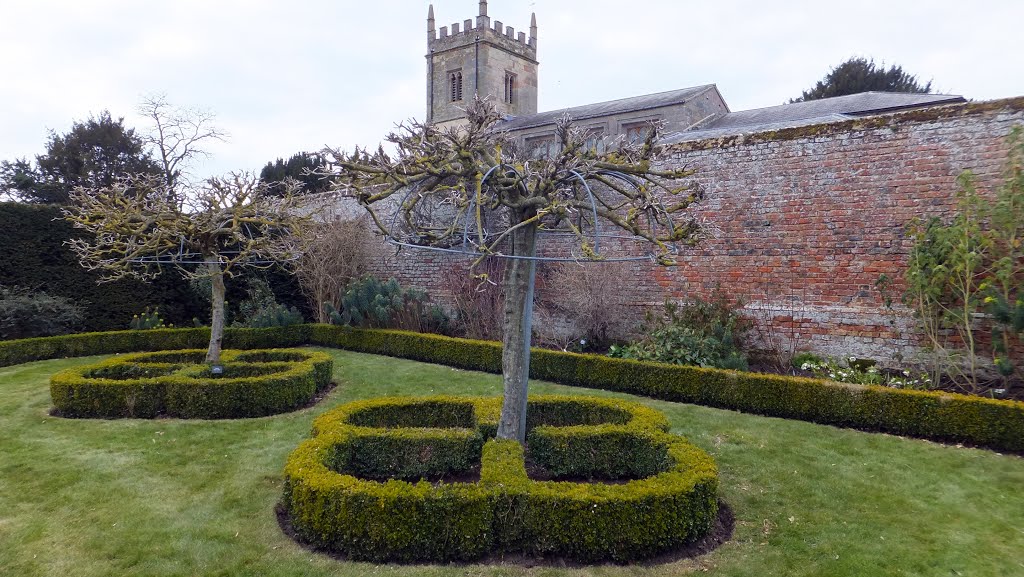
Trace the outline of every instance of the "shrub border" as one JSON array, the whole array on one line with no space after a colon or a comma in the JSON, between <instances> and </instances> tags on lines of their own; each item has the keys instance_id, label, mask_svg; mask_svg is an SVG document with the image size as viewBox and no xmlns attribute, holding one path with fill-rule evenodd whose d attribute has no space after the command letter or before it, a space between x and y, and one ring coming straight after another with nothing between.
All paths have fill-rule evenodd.
<instances>
[{"instance_id":1,"label":"shrub border","mask_svg":"<svg viewBox=\"0 0 1024 577\"><path fill-rule=\"evenodd\" d=\"M560 555L582 561L630 561L647 558L703 536L711 529L717 515L718 472L711 457L682 438L665 433L668 424L663 415L638 403L589 397L531 396L530 403L550 405L548 415L606 409L625 413L621 423L560 426L546 425L533 428L531 437L548 434L564 438L602 437L611 430L665 447L664 472L620 485L529 480L522 447L516 441L489 439L480 451L480 437L496 429L500 397L395 397L347 403L318 418L314 423L311 437L290 454L285 469L284 507L298 536L312 545L362 561L472 561L492 552L519 552ZM331 465L347 461L360 438L391 435L414 444L423 439L423 449L436 449L446 442L474 444L481 463L481 482L443 484L436 487L426 482L374 481L335 471ZM404 410L423 404L472 404L476 431L465 428L379 428L350 424L350 419L359 412L389 407Z\"/></svg>"},{"instance_id":2,"label":"shrub border","mask_svg":"<svg viewBox=\"0 0 1024 577\"><path fill-rule=\"evenodd\" d=\"M227 366L253 367L261 366L279 369L273 373L244 377L204 378L199 376L206 365L145 360L154 356L152 352L133 353L62 371L52 376L50 382L51 397L55 407L62 416L73 418L153 418L160 416L188 419L227 419L261 417L294 410L310 402L317 394L329 386L333 369L333 359L326 353L295 349L254 350L223 350L222 359ZM155 369L159 373L151 377L120 379L85 376L89 373L132 364ZM240 357L255 354L279 354L283 352L301 356L304 360L285 362L255 362L235 361ZM179 352L204 355L205 349L184 349Z\"/></svg>"},{"instance_id":3,"label":"shrub border","mask_svg":"<svg viewBox=\"0 0 1024 577\"><path fill-rule=\"evenodd\" d=\"M914 391L838 383L806 378L671 365L536 349L531 354L531 377L573 386L618 391L659 399L870 431L880 431L906 436L958 443L1024 454L1024 403L983 398L942 392ZM327 325L298 325L290 327L266 329L226 329L225 347L243 349L310 344L434 363L470 370L501 373L501 343L398 331L357 329ZM209 336L208 329L164 329L160 330L93 333L0 342L0 367L54 358L206 346Z\"/></svg>"}]
</instances>

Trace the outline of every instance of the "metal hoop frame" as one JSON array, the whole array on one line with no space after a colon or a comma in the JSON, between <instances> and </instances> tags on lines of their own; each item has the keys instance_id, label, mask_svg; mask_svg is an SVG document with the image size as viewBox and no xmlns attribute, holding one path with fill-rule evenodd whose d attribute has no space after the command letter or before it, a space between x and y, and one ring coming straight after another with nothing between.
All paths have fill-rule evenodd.
<instances>
[{"instance_id":1,"label":"metal hoop frame","mask_svg":"<svg viewBox=\"0 0 1024 577\"><path fill-rule=\"evenodd\" d=\"M420 250L425 250L473 258L488 257L519 260L550 262L631 262L656 260L656 255L650 253L640 256L621 256L605 257L600 254L600 240L622 240L648 243L648 239L635 235L601 233L596 198L586 178L577 171L571 171L571 175L559 181L559 184L566 184L572 180L577 180L583 187L587 194L593 219L594 234L586 235L593 239L594 252L598 257L557 257L513 255L498 253L489 254L474 249L470 239L470 232L473 222L471 217L476 206L476 197L472 197L465 213L461 248L454 248L425 245L403 240L396 235L398 217L406 203L419 189L418 184L413 186L403 198L391 221L386 240L389 244ZM489 169L481 180L481 186L485 186L497 171L504 170L504 174L517 177L525 193L526 189L522 183L523 175L511 165L499 164ZM617 179L638 191L639 188L635 180L628 175L617 171L601 171L596 174ZM538 229L538 236L554 237L563 236L580 237L577 233L562 231L547 231ZM674 245L669 245L670 252L678 255L678 248ZM649 226L654 229L654 221L649 219Z\"/></svg>"}]
</instances>

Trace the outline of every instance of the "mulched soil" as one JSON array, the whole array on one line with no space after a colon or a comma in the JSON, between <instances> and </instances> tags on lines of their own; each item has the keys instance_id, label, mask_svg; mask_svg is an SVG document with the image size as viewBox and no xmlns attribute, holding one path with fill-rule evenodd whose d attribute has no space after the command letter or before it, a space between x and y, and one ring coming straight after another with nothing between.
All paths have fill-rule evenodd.
<instances>
[{"instance_id":1,"label":"mulched soil","mask_svg":"<svg viewBox=\"0 0 1024 577\"><path fill-rule=\"evenodd\" d=\"M465 483L478 483L480 480L480 466L478 465L469 470L461 472L447 473L440 475L434 475L414 478L398 479L414 483L421 480L429 481L435 487L446 484ZM381 478L359 475L354 475L358 478L374 481L383 482L393 477Z\"/></svg>"},{"instance_id":2,"label":"mulched soil","mask_svg":"<svg viewBox=\"0 0 1024 577\"><path fill-rule=\"evenodd\" d=\"M730 506L719 499L719 514L710 532L702 539L667 552L642 562L634 562L629 564L648 567L669 564L688 559L700 557L714 550L731 539L735 526L735 516ZM538 557L526 555L494 555L469 563L451 563L452 566L466 566L479 565L531 567L555 567L574 568L595 566L560 557ZM340 561L348 561L347 556L319 549L302 541L294 529L290 518L281 503L275 507L275 513L281 530L288 536L307 550L333 558ZM602 565L613 565L611 562Z\"/></svg>"},{"instance_id":3,"label":"mulched soil","mask_svg":"<svg viewBox=\"0 0 1024 577\"><path fill-rule=\"evenodd\" d=\"M529 450L525 455L525 464L528 478L535 481L558 481L580 483L588 483L618 485L627 483L632 479L608 479L596 478L574 477L556 477L530 457Z\"/></svg>"}]
</instances>

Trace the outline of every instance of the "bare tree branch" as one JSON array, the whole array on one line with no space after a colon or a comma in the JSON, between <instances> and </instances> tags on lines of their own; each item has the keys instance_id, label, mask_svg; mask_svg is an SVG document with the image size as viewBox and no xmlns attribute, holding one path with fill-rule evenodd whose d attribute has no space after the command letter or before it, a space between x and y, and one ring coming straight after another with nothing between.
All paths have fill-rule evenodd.
<instances>
[{"instance_id":1,"label":"bare tree branch","mask_svg":"<svg viewBox=\"0 0 1024 577\"><path fill-rule=\"evenodd\" d=\"M467 124L444 128L412 121L401 123L387 138L396 151L394 159L384 152L324 150L328 165L323 174L335 183L335 191L364 205L375 225L386 235L405 243L466 252L476 257L475 266L491 255L513 256L504 274L504 310L503 369L506 394L497 436L524 440L529 332L526 313L533 306L528 297L538 233L555 231L564 242L557 247L583 260L602 260L597 243L606 229L654 247L653 257L662 264L672 264L674 243L694 243L702 237L701 227L687 211L704 193L687 179L694 173L687 169L661 170L652 168L662 149L657 143L661 127L653 123L642 142L620 141L605 153L586 143L590 135L565 116L556 123L557 151L544 158L528 156L499 125L501 118L491 104L477 99L467 110Z\"/></svg>"},{"instance_id":2,"label":"bare tree branch","mask_svg":"<svg viewBox=\"0 0 1024 577\"><path fill-rule=\"evenodd\" d=\"M213 125L215 117L213 113L193 108L177 108L168 103L164 94L145 96L137 111L152 122L152 130L145 140L151 147L162 168L163 176L168 189L174 189L183 180L189 180L192 176L188 171L188 166L199 157L207 157L211 154L203 148L209 141L225 141L229 136L227 132Z\"/></svg>"}]
</instances>

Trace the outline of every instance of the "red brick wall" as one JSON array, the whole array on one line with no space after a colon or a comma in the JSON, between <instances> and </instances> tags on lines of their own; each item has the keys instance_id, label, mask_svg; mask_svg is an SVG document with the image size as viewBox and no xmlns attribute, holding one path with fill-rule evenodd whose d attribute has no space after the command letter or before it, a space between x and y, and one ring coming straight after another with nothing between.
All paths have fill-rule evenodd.
<instances>
[{"instance_id":1,"label":"red brick wall","mask_svg":"<svg viewBox=\"0 0 1024 577\"><path fill-rule=\"evenodd\" d=\"M998 183L1006 153L1004 139L1013 124L1024 122L1024 98L947 107L829 125L674 145L667 156L666 165L693 167L709 195L698 211L709 224L710 237L697 248L684 252L677 267L661 268L642 262L628 267L637 285L630 298L639 306L695 295L706 296L717 283L731 297L742 299L768 336L782 341L784 347L836 355L854 355L886 361L912 355L918 343L904 311L886 311L875 285L882 274L898 281L902 276L909 247L904 228L915 217L949 214L955 204L956 178L965 168L975 171L980 190L992 190ZM380 271L425 289L443 301L445 287L439 285L436 271L448 258L434 253L407 250Z\"/></svg>"}]
</instances>

